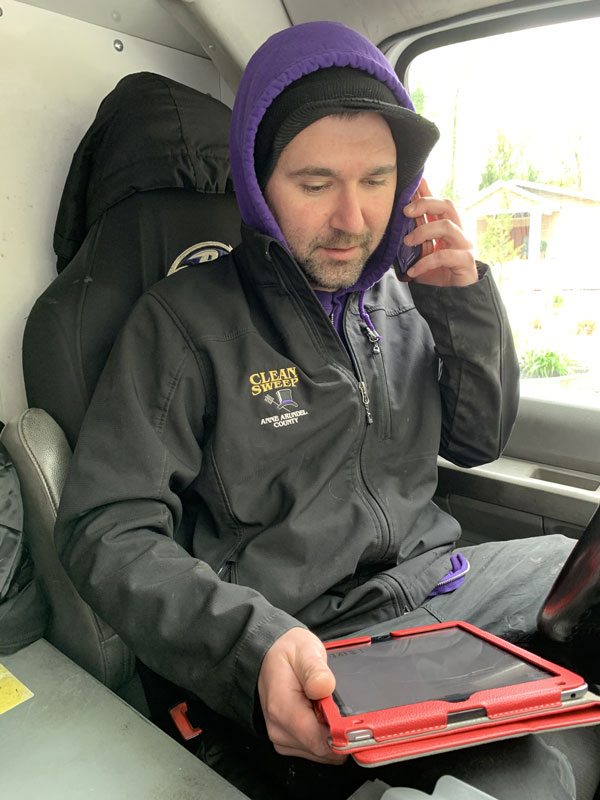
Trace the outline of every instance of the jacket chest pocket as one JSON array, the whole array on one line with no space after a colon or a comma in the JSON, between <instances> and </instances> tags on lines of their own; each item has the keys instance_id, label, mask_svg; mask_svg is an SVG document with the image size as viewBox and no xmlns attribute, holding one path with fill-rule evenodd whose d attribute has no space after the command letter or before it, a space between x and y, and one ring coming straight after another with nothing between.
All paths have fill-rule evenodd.
<instances>
[{"instance_id":1,"label":"jacket chest pocket","mask_svg":"<svg viewBox=\"0 0 600 800\"><path fill-rule=\"evenodd\" d=\"M375 343L371 356L375 378L377 407L375 411L379 425L380 438L384 440L390 439L392 435L392 417L391 412L389 387L387 379L385 363L381 346L379 343Z\"/></svg>"}]
</instances>

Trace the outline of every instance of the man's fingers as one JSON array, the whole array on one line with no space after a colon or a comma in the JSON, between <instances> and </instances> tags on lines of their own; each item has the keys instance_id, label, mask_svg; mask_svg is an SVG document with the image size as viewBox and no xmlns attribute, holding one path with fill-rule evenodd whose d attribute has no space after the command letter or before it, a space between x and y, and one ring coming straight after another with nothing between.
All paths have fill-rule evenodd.
<instances>
[{"instance_id":1,"label":"man's fingers","mask_svg":"<svg viewBox=\"0 0 600 800\"><path fill-rule=\"evenodd\" d=\"M285 750L293 750L298 753L302 753L304 758L316 757L320 760L339 760L330 758L335 755L330 749L328 743L328 729L317 720L312 710L306 711L297 709L294 718L294 725L293 729L283 725L274 724L270 733L270 737L278 752Z\"/></svg>"},{"instance_id":2,"label":"man's fingers","mask_svg":"<svg viewBox=\"0 0 600 800\"><path fill-rule=\"evenodd\" d=\"M425 215L448 220L452 222L460 228L462 227L459 215L453 203L447 199L431 197L414 197L408 205L403 209L405 216L412 218L417 218Z\"/></svg>"},{"instance_id":3,"label":"man's fingers","mask_svg":"<svg viewBox=\"0 0 600 800\"><path fill-rule=\"evenodd\" d=\"M478 278L477 268L472 244L464 234L458 213L450 200L431 197L426 182L422 180L418 191L404 210L406 216L415 219L415 228L403 238L406 246L421 247L421 257L407 272L407 277L421 283L439 286L466 286L477 282Z\"/></svg>"},{"instance_id":4,"label":"man's fingers","mask_svg":"<svg viewBox=\"0 0 600 800\"><path fill-rule=\"evenodd\" d=\"M411 277L415 277L426 272L444 267L454 271L469 270L476 269L473 255L470 251L458 249L441 249L433 252L427 256L422 258L411 267L408 272Z\"/></svg>"},{"instance_id":5,"label":"man's fingers","mask_svg":"<svg viewBox=\"0 0 600 800\"><path fill-rule=\"evenodd\" d=\"M466 250L441 249L421 258L415 265L408 270L408 276L414 280L441 285L466 286L477 281L477 270L473 254Z\"/></svg>"},{"instance_id":6,"label":"man's fingers","mask_svg":"<svg viewBox=\"0 0 600 800\"><path fill-rule=\"evenodd\" d=\"M326 726L319 722L315 714L310 701L303 695L301 697L291 698L291 705L287 707L282 703L272 712L265 715L269 737L278 753L285 755L294 755L323 763L340 764L345 759L329 749L328 738L329 732ZM293 725L289 724L288 719L293 719Z\"/></svg>"},{"instance_id":7,"label":"man's fingers","mask_svg":"<svg viewBox=\"0 0 600 800\"><path fill-rule=\"evenodd\" d=\"M347 759L347 755L343 754L336 754L328 748L326 753L322 756L318 755L313 752L309 754L304 750L286 746L274 745L274 748L279 754L292 757L298 757L324 764L337 765L342 765Z\"/></svg>"},{"instance_id":8,"label":"man's fingers","mask_svg":"<svg viewBox=\"0 0 600 800\"><path fill-rule=\"evenodd\" d=\"M327 657L326 650L320 641L315 639L313 646L296 650L293 666L295 672L302 685L305 695L312 700L322 699L331 695L335 688L335 679L327 664Z\"/></svg>"},{"instance_id":9,"label":"man's fingers","mask_svg":"<svg viewBox=\"0 0 600 800\"><path fill-rule=\"evenodd\" d=\"M314 662L316 663L309 665L304 675L301 679L304 691L307 697L312 700L317 700L322 699L331 695L335 688L335 679L331 671L326 664Z\"/></svg>"},{"instance_id":10,"label":"man's fingers","mask_svg":"<svg viewBox=\"0 0 600 800\"><path fill-rule=\"evenodd\" d=\"M409 246L413 246L422 245L428 241L434 240L442 246L457 249L464 249L471 250L473 246L464 234L461 228L449 219L438 219L418 226L405 237L404 242Z\"/></svg>"},{"instance_id":11,"label":"man's fingers","mask_svg":"<svg viewBox=\"0 0 600 800\"><path fill-rule=\"evenodd\" d=\"M331 751L328 745L328 729L316 717L311 700L323 698L331 694L335 686L335 679L328 667L326 651L322 643L315 635L302 628L292 628L280 637L272 646L265 656L258 678L258 690L268 734L278 753L299 756L322 763L339 764L345 759Z\"/></svg>"}]
</instances>

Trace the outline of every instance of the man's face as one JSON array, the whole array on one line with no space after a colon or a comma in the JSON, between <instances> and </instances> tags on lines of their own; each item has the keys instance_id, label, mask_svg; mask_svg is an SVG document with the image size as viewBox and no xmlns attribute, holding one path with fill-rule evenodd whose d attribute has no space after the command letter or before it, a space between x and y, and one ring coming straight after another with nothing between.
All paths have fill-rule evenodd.
<instances>
[{"instance_id":1,"label":"man's face","mask_svg":"<svg viewBox=\"0 0 600 800\"><path fill-rule=\"evenodd\" d=\"M382 116L372 111L352 116L327 116L306 127L284 148L265 189L265 198L295 258L307 276L313 288L331 291L352 286L357 281L368 258L381 241L391 214L396 186L396 148L389 126Z\"/></svg>"}]
</instances>

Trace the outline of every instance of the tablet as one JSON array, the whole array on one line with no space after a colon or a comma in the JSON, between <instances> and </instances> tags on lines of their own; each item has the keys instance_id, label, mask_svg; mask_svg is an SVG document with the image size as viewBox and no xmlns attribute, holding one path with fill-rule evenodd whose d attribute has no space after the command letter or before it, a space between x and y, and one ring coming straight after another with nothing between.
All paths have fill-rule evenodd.
<instances>
[{"instance_id":1,"label":"tablet","mask_svg":"<svg viewBox=\"0 0 600 800\"><path fill-rule=\"evenodd\" d=\"M600 721L600 699L588 691L585 682L576 674L464 622L449 622L417 629L398 631L374 638L365 637L326 643L329 665L337 679L334 695L316 703L317 714L330 728L330 745L334 750L351 752L359 763L373 765L390 761L391 746L395 751L394 760L532 731ZM593 719L584 722L572 711L585 709L591 713Z\"/></svg>"}]
</instances>

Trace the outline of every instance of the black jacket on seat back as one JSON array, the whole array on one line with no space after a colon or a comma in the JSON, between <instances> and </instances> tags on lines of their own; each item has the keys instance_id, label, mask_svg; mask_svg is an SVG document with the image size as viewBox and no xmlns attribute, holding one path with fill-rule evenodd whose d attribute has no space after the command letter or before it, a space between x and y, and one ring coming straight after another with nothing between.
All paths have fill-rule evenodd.
<instances>
[{"instance_id":1,"label":"black jacket on seat back","mask_svg":"<svg viewBox=\"0 0 600 800\"><path fill-rule=\"evenodd\" d=\"M75 153L61 199L54 236L58 276L38 300L30 314L24 334L23 363L28 405L43 408L60 424L73 448L88 403L115 337L138 297L164 275L180 254L197 243L217 241L234 247L239 241L240 219L230 177L228 150L229 108L211 97L160 75L140 73L125 77L103 101L94 120Z\"/></svg>"}]
</instances>

